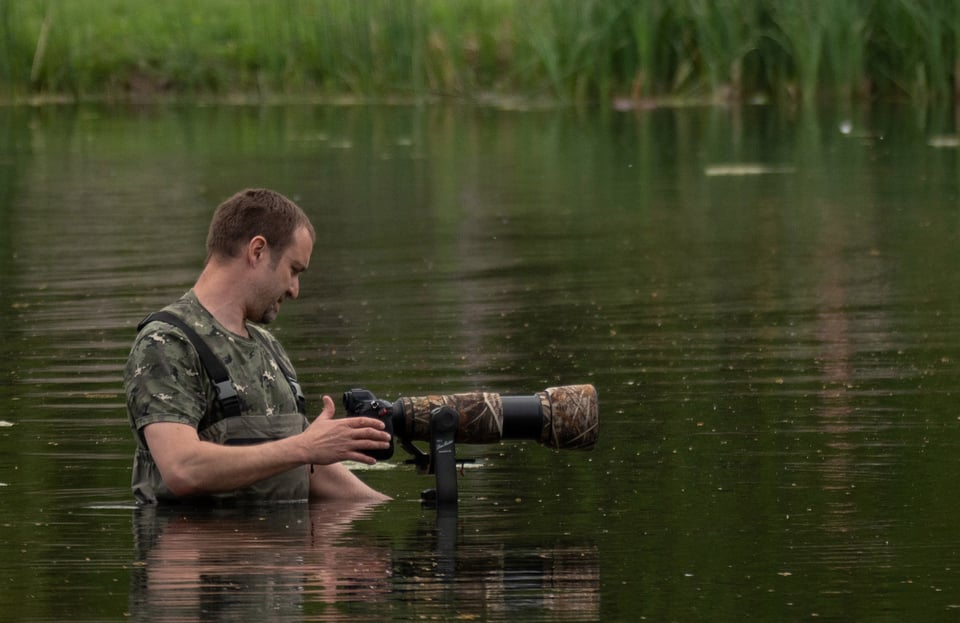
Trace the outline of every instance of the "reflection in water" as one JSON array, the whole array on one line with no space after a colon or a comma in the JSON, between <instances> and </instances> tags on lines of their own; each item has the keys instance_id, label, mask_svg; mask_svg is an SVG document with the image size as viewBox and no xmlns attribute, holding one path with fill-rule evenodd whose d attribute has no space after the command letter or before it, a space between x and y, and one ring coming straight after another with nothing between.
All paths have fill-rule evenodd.
<instances>
[{"instance_id":1,"label":"reflection in water","mask_svg":"<svg viewBox=\"0 0 960 623\"><path fill-rule=\"evenodd\" d=\"M397 556L394 563L393 589L402 600L414 604L446 603L455 605L462 617L495 620L537 619L546 621L597 620L600 613L600 566L598 553L594 545L552 545L536 548L510 546L505 543L470 536L462 526L483 523L483 518L474 516L464 521L459 521L456 507L441 507L437 512L435 528L420 531L416 542L433 544L433 551L413 550Z\"/></svg>"},{"instance_id":2,"label":"reflection in water","mask_svg":"<svg viewBox=\"0 0 960 623\"><path fill-rule=\"evenodd\" d=\"M509 547L504 543L477 542L457 543L463 530L455 508L438 510L433 527L419 526L409 538L413 546L397 547L378 537L359 533L356 524L371 519L374 504L339 503L224 509L141 507L133 513L137 555L130 596L130 614L134 620L167 621L198 620L306 620L315 615L323 620L384 620L384 612L434 617L456 612L461 617L511 620L523 614L543 620L595 620L599 615L600 578L597 551L591 546L555 546L534 549Z\"/></svg>"},{"instance_id":3,"label":"reflection in water","mask_svg":"<svg viewBox=\"0 0 960 623\"><path fill-rule=\"evenodd\" d=\"M303 505L261 509L197 509L142 507L135 512L134 524L139 563L131 595L131 614L138 620L278 620L302 614L305 603L343 604L370 599L389 591L390 553L388 548L342 541L352 522L369 515L373 507L362 505Z\"/></svg>"}]
</instances>

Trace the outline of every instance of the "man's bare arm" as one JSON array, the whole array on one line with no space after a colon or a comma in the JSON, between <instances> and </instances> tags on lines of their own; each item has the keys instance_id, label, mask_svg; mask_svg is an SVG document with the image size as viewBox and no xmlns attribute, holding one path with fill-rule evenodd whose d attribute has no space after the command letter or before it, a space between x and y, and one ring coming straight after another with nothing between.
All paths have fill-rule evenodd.
<instances>
[{"instance_id":1,"label":"man's bare arm","mask_svg":"<svg viewBox=\"0 0 960 623\"><path fill-rule=\"evenodd\" d=\"M339 463L325 465L318 465L311 475L310 484L310 499L314 501L318 500L325 501L383 501L390 500L390 497L374 489L365 483L345 466Z\"/></svg>"},{"instance_id":2,"label":"man's bare arm","mask_svg":"<svg viewBox=\"0 0 960 623\"><path fill-rule=\"evenodd\" d=\"M155 423L144 427L144 436L166 486L174 495L183 496L233 491L305 464L328 466L347 459L372 465L375 461L362 451L388 448L390 437L378 419L361 417L333 419L335 409L331 397L323 396L324 410L303 433L284 439L250 446L227 446L200 440L194 427L176 423Z\"/></svg>"}]
</instances>

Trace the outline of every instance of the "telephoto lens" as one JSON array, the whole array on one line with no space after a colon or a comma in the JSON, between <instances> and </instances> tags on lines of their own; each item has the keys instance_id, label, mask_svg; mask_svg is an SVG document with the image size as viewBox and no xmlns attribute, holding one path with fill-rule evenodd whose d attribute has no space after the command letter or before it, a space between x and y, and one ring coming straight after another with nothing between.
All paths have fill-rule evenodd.
<instances>
[{"instance_id":1,"label":"telephoto lens","mask_svg":"<svg viewBox=\"0 0 960 623\"><path fill-rule=\"evenodd\" d=\"M476 392L399 398L392 403L377 398L368 390L354 389L344 394L344 403L348 414L378 417L392 424L393 433L405 441L429 441L431 436L431 416L438 409L449 406L458 413L459 421L455 436L456 443L473 444L495 443L505 439L524 439L534 441L555 449L591 449L596 443L599 432L598 395L594 385L584 384L554 387L526 396L512 396L489 392Z\"/></svg>"}]
</instances>

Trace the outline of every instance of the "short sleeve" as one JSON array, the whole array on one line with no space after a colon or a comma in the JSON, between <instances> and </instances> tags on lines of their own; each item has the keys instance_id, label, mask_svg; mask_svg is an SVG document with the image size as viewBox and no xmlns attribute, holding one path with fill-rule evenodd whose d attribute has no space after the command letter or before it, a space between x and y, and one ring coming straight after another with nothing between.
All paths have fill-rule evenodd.
<instances>
[{"instance_id":1,"label":"short sleeve","mask_svg":"<svg viewBox=\"0 0 960 623\"><path fill-rule=\"evenodd\" d=\"M195 349L182 332L161 322L152 322L143 329L134 343L124 373L124 381L128 410L134 427L142 441L142 429L149 424L159 422L170 422L186 424L197 428L210 403L208 391L212 392Z\"/></svg>"}]
</instances>

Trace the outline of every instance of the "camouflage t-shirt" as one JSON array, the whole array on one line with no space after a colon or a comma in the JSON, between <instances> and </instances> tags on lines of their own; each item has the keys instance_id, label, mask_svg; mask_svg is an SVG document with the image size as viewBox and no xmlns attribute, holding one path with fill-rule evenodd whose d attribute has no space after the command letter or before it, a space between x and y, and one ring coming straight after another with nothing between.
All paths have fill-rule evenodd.
<instances>
[{"instance_id":1,"label":"camouflage t-shirt","mask_svg":"<svg viewBox=\"0 0 960 623\"><path fill-rule=\"evenodd\" d=\"M217 405L215 389L193 345L180 329L161 321L149 322L139 333L130 352L124 375L128 414L137 444L132 477L133 492L138 501L144 503L178 500L165 486L144 438L143 428L151 423L172 422L186 424L196 428L201 439L221 444L246 445L287 437L302 432L309 422L298 410L296 396L273 355L282 358L283 367L292 372L293 367L280 345L270 333L261 327L247 323L250 339L237 335L224 328L199 302L192 290L165 309L179 317L195 330L225 366L238 394L241 416L225 417ZM309 468L303 465L242 490L209 497L221 500L305 500L309 491Z\"/></svg>"}]
</instances>

